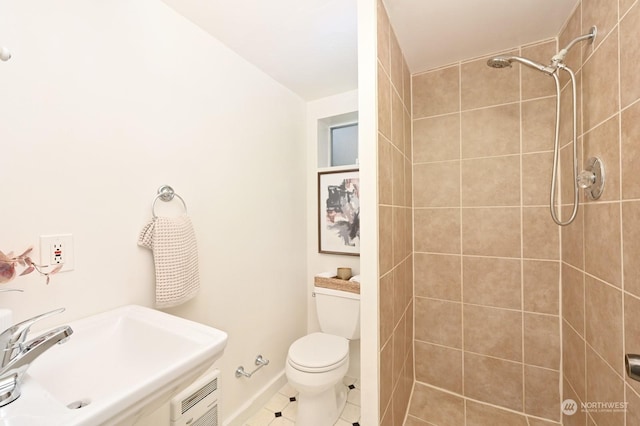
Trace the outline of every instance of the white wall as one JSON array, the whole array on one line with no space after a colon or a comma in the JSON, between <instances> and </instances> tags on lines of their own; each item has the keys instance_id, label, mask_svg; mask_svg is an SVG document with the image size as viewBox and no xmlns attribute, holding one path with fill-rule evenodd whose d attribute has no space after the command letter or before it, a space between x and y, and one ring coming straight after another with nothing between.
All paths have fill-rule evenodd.
<instances>
[{"instance_id":1,"label":"white wall","mask_svg":"<svg viewBox=\"0 0 640 426\"><path fill-rule=\"evenodd\" d=\"M315 300L312 296L314 281L313 277L320 272L331 271L335 272L337 267L351 267L354 275L360 274L360 259L356 256L346 256L318 253L318 196L317 192L318 178L318 128L319 120L358 111L358 92L356 90L307 103L307 184L306 188L307 198L307 273L305 281L307 285L308 332L320 331L316 313ZM350 367L347 374L352 377L360 378L360 341L351 341L350 346ZM343 167L349 169L354 167Z\"/></svg>"},{"instance_id":2,"label":"white wall","mask_svg":"<svg viewBox=\"0 0 640 426\"><path fill-rule=\"evenodd\" d=\"M25 294L0 294L0 306L13 308L16 321L61 306L68 308L55 324L131 303L152 306L154 276L151 253L135 244L139 231L151 216L150 205L160 184L170 184L186 201L198 236L202 290L196 299L170 312L228 331L231 338L219 366L222 370L222 419L228 416L282 372L289 343L306 332L305 205L305 103L158 0L55 0L0 0L0 44L12 49L13 59L0 65L0 178L3 182L0 221L0 250L7 252L37 244L40 234L73 233L75 240L75 271L56 275L48 287L36 274L14 280L10 286L25 289ZM232 375L238 365L250 367L259 352L272 362L251 380L238 380Z\"/></svg>"}]
</instances>

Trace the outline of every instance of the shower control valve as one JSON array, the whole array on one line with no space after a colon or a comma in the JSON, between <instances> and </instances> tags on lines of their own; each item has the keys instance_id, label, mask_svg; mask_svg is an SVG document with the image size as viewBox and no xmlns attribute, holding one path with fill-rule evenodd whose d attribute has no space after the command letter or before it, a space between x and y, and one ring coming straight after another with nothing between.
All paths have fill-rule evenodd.
<instances>
[{"instance_id":1,"label":"shower control valve","mask_svg":"<svg viewBox=\"0 0 640 426\"><path fill-rule=\"evenodd\" d=\"M587 160L586 169L579 173L577 177L577 183L580 188L585 189L586 194L590 199L595 200L599 198L603 192L605 181L605 171L603 162L597 157L592 157Z\"/></svg>"}]
</instances>

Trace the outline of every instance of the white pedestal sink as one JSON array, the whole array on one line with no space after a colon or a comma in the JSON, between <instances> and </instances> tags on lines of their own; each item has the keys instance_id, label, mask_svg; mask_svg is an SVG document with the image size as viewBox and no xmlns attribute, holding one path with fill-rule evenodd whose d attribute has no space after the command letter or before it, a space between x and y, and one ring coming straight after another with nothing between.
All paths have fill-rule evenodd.
<instances>
[{"instance_id":1,"label":"white pedestal sink","mask_svg":"<svg viewBox=\"0 0 640 426\"><path fill-rule=\"evenodd\" d=\"M69 323L74 332L69 341L51 348L32 363L24 379L21 397L0 409L0 426L63 426L130 425L138 418L165 402L203 373L222 355L227 341L227 334L223 331L145 307L130 305Z\"/></svg>"}]
</instances>

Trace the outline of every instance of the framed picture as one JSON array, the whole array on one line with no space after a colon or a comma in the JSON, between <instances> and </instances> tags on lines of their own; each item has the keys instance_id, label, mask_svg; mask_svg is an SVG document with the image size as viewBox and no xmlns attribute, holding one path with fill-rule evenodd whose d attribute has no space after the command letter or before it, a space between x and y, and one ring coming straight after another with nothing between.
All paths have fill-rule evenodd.
<instances>
[{"instance_id":1,"label":"framed picture","mask_svg":"<svg viewBox=\"0 0 640 426\"><path fill-rule=\"evenodd\" d=\"M322 253L359 256L360 252L359 197L359 173L357 169L349 170L322 172L318 173L318 232L319 252Z\"/></svg>"}]
</instances>

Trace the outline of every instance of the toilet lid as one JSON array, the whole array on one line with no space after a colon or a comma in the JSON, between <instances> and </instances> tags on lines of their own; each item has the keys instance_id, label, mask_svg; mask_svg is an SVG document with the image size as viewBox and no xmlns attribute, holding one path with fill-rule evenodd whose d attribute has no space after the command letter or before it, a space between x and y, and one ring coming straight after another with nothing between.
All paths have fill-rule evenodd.
<instances>
[{"instance_id":1,"label":"toilet lid","mask_svg":"<svg viewBox=\"0 0 640 426\"><path fill-rule=\"evenodd\" d=\"M305 371L327 371L342 363L348 357L349 351L348 339L342 337L318 332L307 335L295 341L289 348L288 357L292 365L296 368Z\"/></svg>"}]
</instances>

